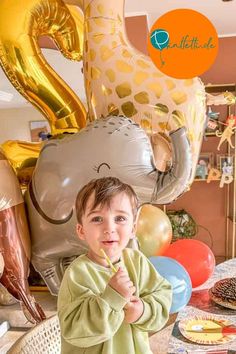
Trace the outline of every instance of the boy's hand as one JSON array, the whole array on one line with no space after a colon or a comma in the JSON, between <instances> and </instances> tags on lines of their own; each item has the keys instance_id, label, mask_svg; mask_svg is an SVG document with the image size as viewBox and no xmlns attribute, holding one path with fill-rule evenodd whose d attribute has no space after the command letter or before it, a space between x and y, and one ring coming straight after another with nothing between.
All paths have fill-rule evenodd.
<instances>
[{"instance_id":1,"label":"boy's hand","mask_svg":"<svg viewBox=\"0 0 236 354\"><path fill-rule=\"evenodd\" d=\"M129 300L136 290L136 289L129 277L127 272L121 268L119 268L117 272L111 278L108 284L121 295L125 298Z\"/></svg>"},{"instance_id":2,"label":"boy's hand","mask_svg":"<svg viewBox=\"0 0 236 354\"><path fill-rule=\"evenodd\" d=\"M125 316L125 322L128 323L132 323L136 321L140 318L143 313L144 309L144 305L140 298L135 296L132 296L130 300L131 301L127 303L124 308Z\"/></svg>"}]
</instances>

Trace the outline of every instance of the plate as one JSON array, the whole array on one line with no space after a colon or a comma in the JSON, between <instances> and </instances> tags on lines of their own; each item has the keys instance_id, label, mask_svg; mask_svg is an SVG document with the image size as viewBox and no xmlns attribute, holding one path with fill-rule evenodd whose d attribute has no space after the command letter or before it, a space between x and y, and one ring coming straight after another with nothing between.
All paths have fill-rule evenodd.
<instances>
[{"instance_id":1,"label":"plate","mask_svg":"<svg viewBox=\"0 0 236 354\"><path fill-rule=\"evenodd\" d=\"M192 318L183 320L179 322L179 329L182 335L189 340L196 343L207 345L223 344L236 339L235 335L229 334L224 334L220 331L226 326L235 326L231 322L225 319L217 319L212 316L203 316L201 317L197 316ZM207 330L211 330L216 329L216 333L204 333L204 329Z\"/></svg>"}]
</instances>

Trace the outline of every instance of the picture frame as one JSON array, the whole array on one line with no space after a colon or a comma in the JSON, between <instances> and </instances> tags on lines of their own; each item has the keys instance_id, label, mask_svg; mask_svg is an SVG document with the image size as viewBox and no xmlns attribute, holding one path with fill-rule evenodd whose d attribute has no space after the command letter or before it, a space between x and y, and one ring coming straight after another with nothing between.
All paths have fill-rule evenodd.
<instances>
[{"instance_id":1,"label":"picture frame","mask_svg":"<svg viewBox=\"0 0 236 354\"><path fill-rule=\"evenodd\" d=\"M221 172L223 174L231 175L231 177L234 173L234 157L233 155L225 154L218 154L217 157L217 167Z\"/></svg>"},{"instance_id":2,"label":"picture frame","mask_svg":"<svg viewBox=\"0 0 236 354\"><path fill-rule=\"evenodd\" d=\"M30 130L31 141L34 142L39 142L47 139L48 135L51 132L50 127L48 121L44 120L40 120L38 121L31 121L29 122Z\"/></svg>"},{"instance_id":3,"label":"picture frame","mask_svg":"<svg viewBox=\"0 0 236 354\"><path fill-rule=\"evenodd\" d=\"M207 179L209 171L213 166L214 164L214 154L211 152L207 152L205 153L200 153L198 161L196 168L195 179L200 179L204 180Z\"/></svg>"}]
</instances>

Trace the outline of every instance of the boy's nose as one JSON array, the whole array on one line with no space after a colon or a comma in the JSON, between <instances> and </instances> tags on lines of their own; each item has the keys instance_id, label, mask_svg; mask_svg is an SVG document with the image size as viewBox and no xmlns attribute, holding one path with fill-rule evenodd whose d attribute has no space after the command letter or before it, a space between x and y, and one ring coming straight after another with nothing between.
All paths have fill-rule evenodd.
<instances>
[{"instance_id":1,"label":"boy's nose","mask_svg":"<svg viewBox=\"0 0 236 354\"><path fill-rule=\"evenodd\" d=\"M102 233L106 234L110 234L114 233L114 230L104 230L104 232Z\"/></svg>"}]
</instances>

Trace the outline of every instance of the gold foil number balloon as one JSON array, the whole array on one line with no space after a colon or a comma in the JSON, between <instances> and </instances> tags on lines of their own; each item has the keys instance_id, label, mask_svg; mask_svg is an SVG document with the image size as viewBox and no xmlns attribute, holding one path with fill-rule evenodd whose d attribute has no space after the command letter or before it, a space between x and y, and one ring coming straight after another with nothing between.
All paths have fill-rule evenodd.
<instances>
[{"instance_id":1,"label":"gold foil number balloon","mask_svg":"<svg viewBox=\"0 0 236 354\"><path fill-rule=\"evenodd\" d=\"M170 221L167 215L160 209L154 206L146 204L142 206L138 217L137 228L136 234L138 239L141 251L148 257L154 256L161 255L167 250L170 244L172 237L172 229Z\"/></svg>"},{"instance_id":2,"label":"gold foil number balloon","mask_svg":"<svg viewBox=\"0 0 236 354\"><path fill-rule=\"evenodd\" d=\"M85 20L84 35L84 51L83 55L85 82L89 113L91 119L98 119L103 116L123 114L138 123L150 134L161 132L169 135L169 131L186 126L190 143L193 164L190 178L190 182L194 177L204 129L205 115L205 89L200 79L178 80L167 76L160 72L149 58L135 49L128 41L125 30L124 13L124 0L109 1L105 0L84 0L81 7L84 13ZM78 0L78 5L82 2Z\"/></svg>"},{"instance_id":3,"label":"gold foil number balloon","mask_svg":"<svg viewBox=\"0 0 236 354\"><path fill-rule=\"evenodd\" d=\"M4 71L16 89L29 101L42 112L51 125L52 134L67 131L75 132L86 125L86 114L84 106L76 95L52 69L47 63L42 55L37 41L39 36L47 35L51 37L65 56L70 59L81 60L81 49L78 32L82 32L82 19L80 22L81 15L74 16L74 20L69 10L61 0L23 0L2 0L0 3L0 62ZM76 21L78 26L76 29Z\"/></svg>"}]
</instances>

